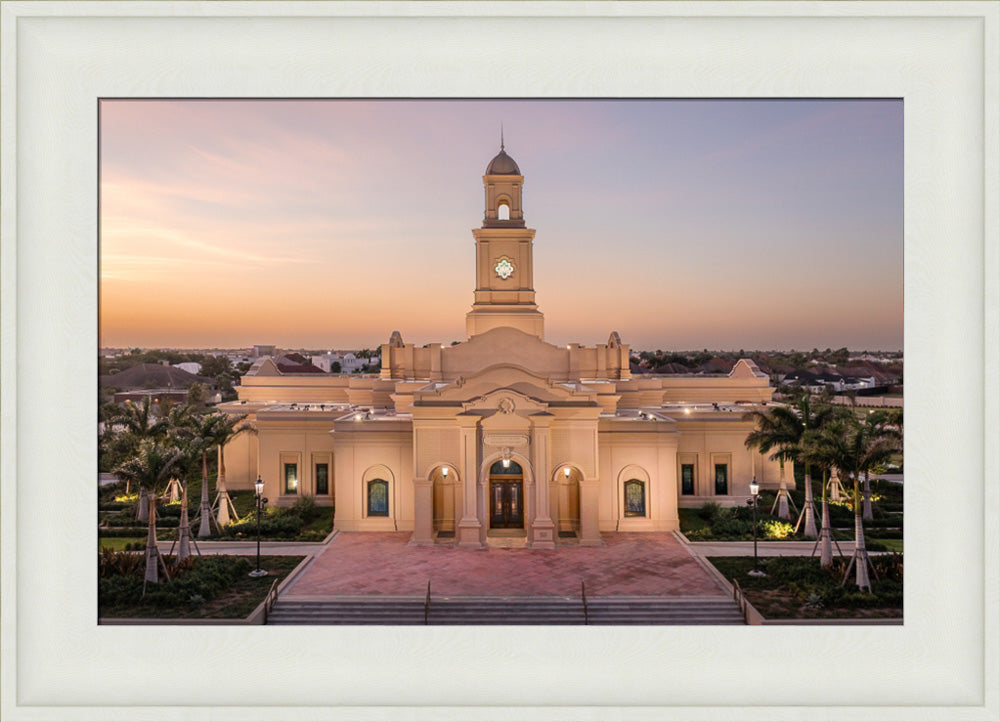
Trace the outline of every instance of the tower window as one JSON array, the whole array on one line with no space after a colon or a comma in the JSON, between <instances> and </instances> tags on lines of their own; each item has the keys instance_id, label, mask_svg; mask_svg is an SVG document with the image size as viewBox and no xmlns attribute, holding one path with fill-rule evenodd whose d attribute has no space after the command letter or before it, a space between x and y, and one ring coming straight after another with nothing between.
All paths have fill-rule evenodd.
<instances>
[{"instance_id":1,"label":"tower window","mask_svg":"<svg viewBox=\"0 0 1000 722\"><path fill-rule=\"evenodd\" d=\"M509 205L505 203L501 203L498 207L498 220L510 220L510 210Z\"/></svg>"}]
</instances>

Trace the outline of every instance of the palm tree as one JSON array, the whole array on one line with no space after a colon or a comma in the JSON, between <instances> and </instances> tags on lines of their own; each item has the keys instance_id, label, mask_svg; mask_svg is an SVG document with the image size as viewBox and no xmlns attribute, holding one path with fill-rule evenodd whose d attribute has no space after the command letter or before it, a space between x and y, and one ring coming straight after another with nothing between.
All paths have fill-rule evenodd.
<instances>
[{"instance_id":1,"label":"palm tree","mask_svg":"<svg viewBox=\"0 0 1000 722\"><path fill-rule=\"evenodd\" d=\"M254 428L248 423L243 423L247 415L233 416L223 413L213 414L216 419L211 437L211 442L218 447L218 464L216 490L217 494L213 507L218 507L217 523L219 527L226 527L230 522L230 511L238 522L239 517L228 494L225 481L224 446L236 436L245 432L255 432Z\"/></svg>"},{"instance_id":2,"label":"palm tree","mask_svg":"<svg viewBox=\"0 0 1000 722\"><path fill-rule=\"evenodd\" d=\"M876 424L861 423L853 414L841 417L828 425L822 436L822 454L840 469L850 473L853 481L853 501L855 517L855 543L853 555L845 573L844 583L853 566L856 570L855 582L860 590L872 591L868 573L870 563L865 545L859 481L861 474L874 466L888 461L897 448L896 440L881 434Z\"/></svg>"},{"instance_id":3,"label":"palm tree","mask_svg":"<svg viewBox=\"0 0 1000 722\"><path fill-rule=\"evenodd\" d=\"M121 431L131 442L130 448L137 452L143 440L162 438L170 428L167 419L157 418L151 411L151 397L145 396L141 402L136 404L128 403L118 409L117 413L110 415L106 423L108 428L123 427ZM126 477L126 496L130 493L130 479Z\"/></svg>"},{"instance_id":4,"label":"palm tree","mask_svg":"<svg viewBox=\"0 0 1000 722\"><path fill-rule=\"evenodd\" d=\"M749 412L743 417L756 422L756 428L748 434L745 444L748 449L758 449L763 454L775 449L770 459L778 459L780 466L779 489L775 502L778 506L778 517L789 521L790 515L788 507L789 499L785 476L785 461L795 459L796 448L801 436L801 423L795 413L788 406L776 406L766 411L754 410Z\"/></svg>"},{"instance_id":5,"label":"palm tree","mask_svg":"<svg viewBox=\"0 0 1000 722\"><path fill-rule=\"evenodd\" d=\"M113 472L121 479L126 480L127 484L135 481L142 491L148 489L152 491L175 471L183 461L184 453L176 446L151 439L145 439L140 442L138 454L118 465Z\"/></svg>"},{"instance_id":6,"label":"palm tree","mask_svg":"<svg viewBox=\"0 0 1000 722\"><path fill-rule=\"evenodd\" d=\"M832 450L843 433L839 426L839 420L833 418L822 428L812 429L804 433L802 441L803 457L810 464L823 469L823 479L821 489L821 526L817 543L813 550L814 555L818 546L820 550L820 568L829 568L832 564L832 544L836 544L830 522L828 498L828 472L834 462L834 454Z\"/></svg>"},{"instance_id":7,"label":"palm tree","mask_svg":"<svg viewBox=\"0 0 1000 722\"><path fill-rule=\"evenodd\" d=\"M189 431L192 445L201 456L202 464L202 475L201 498L198 515L200 519L198 537L206 537L211 535L210 520L214 521L208 495L208 485L207 452L213 445L220 414L211 414L202 416L192 416Z\"/></svg>"},{"instance_id":8,"label":"palm tree","mask_svg":"<svg viewBox=\"0 0 1000 722\"><path fill-rule=\"evenodd\" d=\"M802 512L796 526L804 520L803 534L806 538L813 539L817 537L811 473L811 459L808 454L804 440L808 435L820 430L835 417L836 413L833 407L823 404L812 406L809 392L804 391L793 401L793 408L797 413L801 422L801 433L796 444L796 461L804 464L804 482L805 500Z\"/></svg>"},{"instance_id":9,"label":"palm tree","mask_svg":"<svg viewBox=\"0 0 1000 722\"><path fill-rule=\"evenodd\" d=\"M869 411L864 423L868 430L868 434L873 438L882 438L899 446L902 441L901 433L893 422L895 417L887 411L882 409ZM863 509L863 520L868 521L873 521L870 481L870 473L872 466L864 470L863 495L862 505Z\"/></svg>"}]
</instances>

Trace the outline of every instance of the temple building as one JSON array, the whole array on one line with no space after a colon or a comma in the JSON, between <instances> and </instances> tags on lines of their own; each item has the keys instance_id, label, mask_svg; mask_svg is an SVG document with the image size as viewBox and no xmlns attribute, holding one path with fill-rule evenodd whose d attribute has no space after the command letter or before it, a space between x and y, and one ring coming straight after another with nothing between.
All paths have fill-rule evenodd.
<instances>
[{"instance_id":1,"label":"temple building","mask_svg":"<svg viewBox=\"0 0 1000 722\"><path fill-rule=\"evenodd\" d=\"M741 359L728 375L632 375L629 348L613 330L604 344L556 346L545 341L544 316L536 303L532 261L535 230L526 226L522 197L524 175L502 146L484 174L485 209L481 227L472 231L475 246L474 301L466 317L467 340L452 346L407 344L397 330L381 348L379 374L347 375L283 373L271 358L259 359L242 379L237 400L219 407L232 414L246 414L258 433L238 436L225 450L229 487L250 488L259 474L271 503L286 505L305 495L334 508L334 528L345 531L412 531L412 544L452 543L462 548L482 548L499 539L532 547L552 547L562 543L601 545L601 531L655 531L679 529L678 509L714 501L726 506L746 503L752 476L764 487L777 488L781 472L794 487L790 464L782 473L777 463L745 448L744 441L753 424L743 419L746 411L771 401L773 388L751 360Z\"/></svg>"}]
</instances>

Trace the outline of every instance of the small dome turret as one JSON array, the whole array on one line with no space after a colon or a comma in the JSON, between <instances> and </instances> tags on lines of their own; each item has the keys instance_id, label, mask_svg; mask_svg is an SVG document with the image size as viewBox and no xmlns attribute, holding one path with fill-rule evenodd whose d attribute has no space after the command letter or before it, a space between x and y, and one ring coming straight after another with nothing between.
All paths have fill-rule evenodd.
<instances>
[{"instance_id":1,"label":"small dome turret","mask_svg":"<svg viewBox=\"0 0 1000 722\"><path fill-rule=\"evenodd\" d=\"M516 162L502 149L490 162L486 170L486 175L522 175Z\"/></svg>"}]
</instances>

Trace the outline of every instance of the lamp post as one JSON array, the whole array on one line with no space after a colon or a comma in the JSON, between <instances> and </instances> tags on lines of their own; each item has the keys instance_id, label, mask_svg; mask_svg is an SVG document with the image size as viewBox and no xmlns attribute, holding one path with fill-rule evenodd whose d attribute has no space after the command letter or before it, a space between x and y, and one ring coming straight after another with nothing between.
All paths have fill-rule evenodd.
<instances>
[{"instance_id":1,"label":"lamp post","mask_svg":"<svg viewBox=\"0 0 1000 722\"><path fill-rule=\"evenodd\" d=\"M758 567L757 532L757 509L759 498L759 485L754 474L749 486L751 498L747 502L752 509L753 515L753 532L754 554L754 563L753 568L748 574L756 577L767 576Z\"/></svg>"},{"instance_id":2,"label":"lamp post","mask_svg":"<svg viewBox=\"0 0 1000 722\"><path fill-rule=\"evenodd\" d=\"M257 521L257 539L256 568L249 573L249 576L254 578L266 576L269 572L260 568L260 543L261 537L260 526L260 522L263 506L267 504L268 500L263 497L264 483L262 479L259 475L255 483L255 497Z\"/></svg>"}]
</instances>

